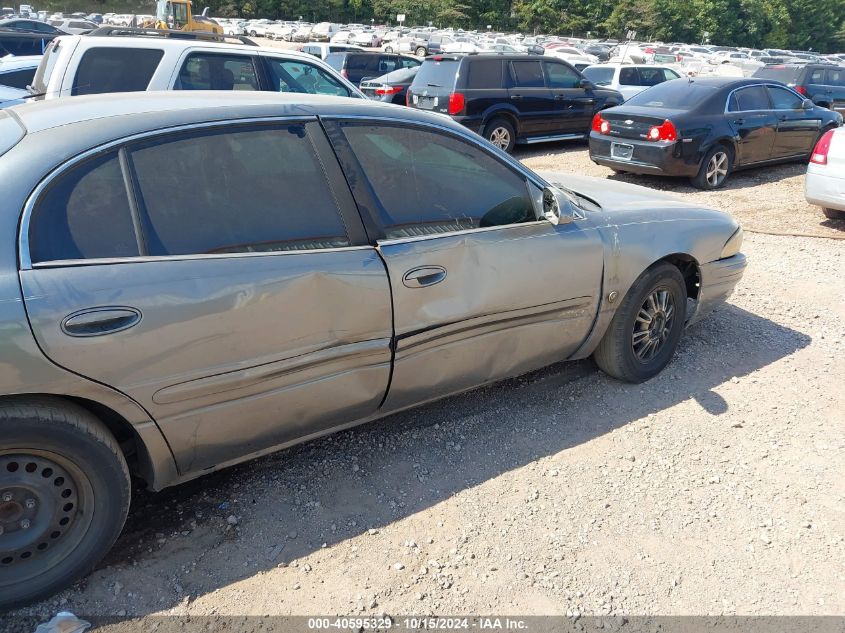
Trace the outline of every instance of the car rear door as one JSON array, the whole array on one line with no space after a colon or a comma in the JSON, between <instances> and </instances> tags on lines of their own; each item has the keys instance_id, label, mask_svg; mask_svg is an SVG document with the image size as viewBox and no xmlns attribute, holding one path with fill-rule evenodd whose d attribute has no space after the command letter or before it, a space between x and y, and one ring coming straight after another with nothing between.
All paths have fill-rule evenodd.
<instances>
[{"instance_id":1,"label":"car rear door","mask_svg":"<svg viewBox=\"0 0 845 633\"><path fill-rule=\"evenodd\" d=\"M359 208L370 210L379 252L386 263L391 282L395 326L394 369L384 410L399 408L525 372L568 357L580 346L590 329L597 309L603 266L603 250L598 233L575 222L557 227L539 217L532 197L542 195L515 166L474 141L432 127L356 121L338 123L329 131L356 195Z\"/></svg>"},{"instance_id":2,"label":"car rear door","mask_svg":"<svg viewBox=\"0 0 845 633\"><path fill-rule=\"evenodd\" d=\"M208 125L133 141L120 150L92 153L42 187L33 210L27 210L22 231L20 280L31 326L43 352L58 365L125 393L147 409L165 434L181 472L201 470L369 416L377 409L386 392L391 366L391 296L384 264L367 242L347 185L320 126L315 120L288 120L233 126Z\"/></svg>"},{"instance_id":3,"label":"car rear door","mask_svg":"<svg viewBox=\"0 0 845 633\"><path fill-rule=\"evenodd\" d=\"M550 134L588 134L596 100L591 89L584 89L580 84L582 77L578 72L564 63L557 61L543 61L547 84L552 93L557 116L550 128Z\"/></svg>"},{"instance_id":4,"label":"car rear door","mask_svg":"<svg viewBox=\"0 0 845 633\"><path fill-rule=\"evenodd\" d=\"M821 128L821 120L815 109L803 110L804 97L783 87L769 85L767 89L777 118L777 133L772 152L772 158L782 158L808 155L812 150L819 136Z\"/></svg>"},{"instance_id":5,"label":"car rear door","mask_svg":"<svg viewBox=\"0 0 845 633\"><path fill-rule=\"evenodd\" d=\"M830 98L829 102L831 109L841 113L845 113L845 68L840 67L826 69L826 84L829 90Z\"/></svg>"},{"instance_id":6,"label":"car rear door","mask_svg":"<svg viewBox=\"0 0 845 633\"><path fill-rule=\"evenodd\" d=\"M532 135L544 135L549 134L557 128L559 116L552 91L546 85L544 73L541 62L532 60L515 60L510 62L510 83L508 91L508 97L513 106L517 109L519 117L519 136Z\"/></svg>"},{"instance_id":7,"label":"car rear door","mask_svg":"<svg viewBox=\"0 0 845 633\"><path fill-rule=\"evenodd\" d=\"M771 159L778 123L765 86L761 84L744 87L736 90L729 96L726 117L737 138L737 161L740 166Z\"/></svg>"}]
</instances>

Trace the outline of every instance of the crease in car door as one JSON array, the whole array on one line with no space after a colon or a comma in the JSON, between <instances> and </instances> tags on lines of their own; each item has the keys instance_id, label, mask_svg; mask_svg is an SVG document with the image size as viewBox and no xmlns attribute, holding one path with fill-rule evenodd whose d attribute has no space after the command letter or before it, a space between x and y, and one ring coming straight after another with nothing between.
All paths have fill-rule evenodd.
<instances>
[{"instance_id":1,"label":"crease in car door","mask_svg":"<svg viewBox=\"0 0 845 633\"><path fill-rule=\"evenodd\" d=\"M46 261L20 273L24 296L33 331L46 355L62 366L127 393L150 412L163 431L183 472L207 468L367 417L375 412L385 396L390 371L392 326L390 290L385 268L377 252L361 237L364 228L351 225L356 213L349 191L334 187L342 175L318 123L205 130L140 142L129 149L149 258L124 258L113 264L92 259L83 265L63 265ZM115 215L120 194L102 198L112 179L91 185L96 197L70 189L61 200L69 200L66 222L81 235L98 228L97 214ZM80 336L67 331L66 317L82 312L84 319L69 322L78 328L92 328L91 309L108 308L106 315L125 329ZM50 222L54 233L62 223Z\"/></svg>"},{"instance_id":2,"label":"crease in car door","mask_svg":"<svg viewBox=\"0 0 845 633\"><path fill-rule=\"evenodd\" d=\"M596 313L603 266L603 251L598 233L575 222L555 227L546 220L538 220L524 176L477 146L447 134L422 128L384 125L344 124L342 129L353 158L342 163L364 172L353 179L368 182L373 198L358 200L360 208L375 208L385 232L377 247L388 269L394 302L395 354L391 383L383 410L393 410L522 373L568 358L584 340Z\"/></svg>"}]
</instances>

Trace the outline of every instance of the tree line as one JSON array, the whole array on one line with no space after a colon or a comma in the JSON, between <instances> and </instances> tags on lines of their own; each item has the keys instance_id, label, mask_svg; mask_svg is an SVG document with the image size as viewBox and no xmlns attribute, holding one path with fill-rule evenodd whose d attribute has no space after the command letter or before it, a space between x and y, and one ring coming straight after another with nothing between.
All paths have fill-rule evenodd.
<instances>
[{"instance_id":1,"label":"tree line","mask_svg":"<svg viewBox=\"0 0 845 633\"><path fill-rule=\"evenodd\" d=\"M197 12L209 5L212 15L226 17L299 19L321 21L395 24L397 14L406 14L406 25L432 25L440 27L505 31L581 36L624 38L628 31L636 31L637 39L670 42L700 43L829 52L845 49L845 0L194 0ZM152 13L154 4L149 0L88 0L88 11ZM50 0L43 9L69 11L83 10L75 0Z\"/></svg>"}]
</instances>

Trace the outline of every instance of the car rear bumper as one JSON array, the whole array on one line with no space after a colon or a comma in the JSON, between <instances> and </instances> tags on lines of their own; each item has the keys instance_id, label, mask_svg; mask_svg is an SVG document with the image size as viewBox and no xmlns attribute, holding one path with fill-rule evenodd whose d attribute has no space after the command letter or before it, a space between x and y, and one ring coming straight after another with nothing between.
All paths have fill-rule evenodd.
<instances>
[{"instance_id":1,"label":"car rear bumper","mask_svg":"<svg viewBox=\"0 0 845 633\"><path fill-rule=\"evenodd\" d=\"M662 142L642 141L634 139L617 138L591 132L589 140L589 152L591 160L598 164L619 170L637 174L646 174L672 176L693 176L697 174L699 167L697 163L689 163L683 156L679 147L679 142ZM632 146L633 152L629 160L617 158L612 155L611 150L613 144L628 145Z\"/></svg>"},{"instance_id":2,"label":"car rear bumper","mask_svg":"<svg viewBox=\"0 0 845 633\"><path fill-rule=\"evenodd\" d=\"M836 177L816 170L815 166L811 164L805 177L805 197L808 203L822 207L845 211L845 179Z\"/></svg>"},{"instance_id":3,"label":"car rear bumper","mask_svg":"<svg viewBox=\"0 0 845 633\"><path fill-rule=\"evenodd\" d=\"M724 302L730 297L741 278L747 266L747 261L744 253L739 253L733 256L705 264L700 267L700 287L697 305L695 310L688 320L688 324L694 323Z\"/></svg>"}]
</instances>

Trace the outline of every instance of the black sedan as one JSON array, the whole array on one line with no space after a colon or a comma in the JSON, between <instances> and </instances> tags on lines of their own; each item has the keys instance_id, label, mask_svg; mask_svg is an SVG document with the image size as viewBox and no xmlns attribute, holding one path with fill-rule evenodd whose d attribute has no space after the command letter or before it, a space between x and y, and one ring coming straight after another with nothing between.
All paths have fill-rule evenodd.
<instances>
[{"instance_id":1,"label":"black sedan","mask_svg":"<svg viewBox=\"0 0 845 633\"><path fill-rule=\"evenodd\" d=\"M360 87L361 91L370 99L402 105L406 104L406 93L408 88L412 83L420 67L416 66L411 68L402 68L372 79L361 80Z\"/></svg>"},{"instance_id":2,"label":"black sedan","mask_svg":"<svg viewBox=\"0 0 845 633\"><path fill-rule=\"evenodd\" d=\"M814 105L811 101L780 83L766 80L715 77L711 78L679 79L662 83L636 95L620 106L601 111L594 117L589 143L590 159L619 172L689 177L693 185L703 190L721 187L733 171L776 162L807 159L820 136L828 130L842 125L842 115Z\"/></svg>"}]
</instances>

